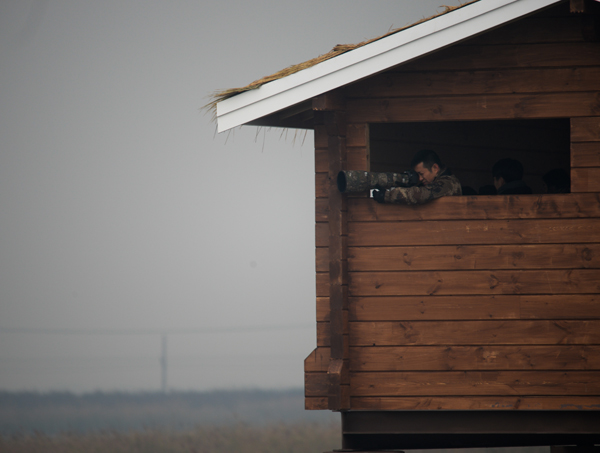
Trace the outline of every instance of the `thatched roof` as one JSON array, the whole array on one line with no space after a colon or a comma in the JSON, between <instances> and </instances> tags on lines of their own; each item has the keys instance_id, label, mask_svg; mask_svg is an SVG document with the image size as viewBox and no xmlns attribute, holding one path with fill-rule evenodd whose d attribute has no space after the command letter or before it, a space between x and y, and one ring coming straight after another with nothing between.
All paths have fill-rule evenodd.
<instances>
[{"instance_id":1,"label":"thatched roof","mask_svg":"<svg viewBox=\"0 0 600 453\"><path fill-rule=\"evenodd\" d=\"M467 0L457 6L451 6L441 5L444 9L444 11L422 19L416 22L406 26L392 30L381 36L355 44L346 44L336 45L332 50L327 53L302 63L290 66L274 74L262 78L240 88L233 88L215 92L211 97L211 102L204 107L214 111L216 104L224 100L232 97L244 92L256 89L272 81L280 79L316 65L322 62L371 43L414 26L446 14L450 12L481 0Z\"/></svg>"}]
</instances>

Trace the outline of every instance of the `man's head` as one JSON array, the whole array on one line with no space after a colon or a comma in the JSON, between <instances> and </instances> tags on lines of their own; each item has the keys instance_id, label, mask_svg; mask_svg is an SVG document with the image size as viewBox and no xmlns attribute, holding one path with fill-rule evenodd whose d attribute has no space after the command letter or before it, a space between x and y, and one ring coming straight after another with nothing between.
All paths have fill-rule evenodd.
<instances>
[{"instance_id":1,"label":"man's head","mask_svg":"<svg viewBox=\"0 0 600 453\"><path fill-rule=\"evenodd\" d=\"M542 178L544 183L546 193L570 193L570 177L566 170L560 168L548 171Z\"/></svg>"},{"instance_id":2,"label":"man's head","mask_svg":"<svg viewBox=\"0 0 600 453\"><path fill-rule=\"evenodd\" d=\"M417 152L411 162L411 166L419 176L419 182L428 184L432 183L435 178L442 170L443 166L437 154L431 150L422 150Z\"/></svg>"},{"instance_id":3,"label":"man's head","mask_svg":"<svg viewBox=\"0 0 600 453\"><path fill-rule=\"evenodd\" d=\"M498 160L493 166L492 171L494 186L498 189L508 183L521 180L523 176L523 165L517 160L509 158Z\"/></svg>"}]
</instances>

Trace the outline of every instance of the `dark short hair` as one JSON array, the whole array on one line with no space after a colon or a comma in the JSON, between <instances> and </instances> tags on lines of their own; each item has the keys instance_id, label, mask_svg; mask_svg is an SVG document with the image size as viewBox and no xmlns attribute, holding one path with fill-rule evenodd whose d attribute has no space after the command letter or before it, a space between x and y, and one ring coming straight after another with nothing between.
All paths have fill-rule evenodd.
<instances>
[{"instance_id":1,"label":"dark short hair","mask_svg":"<svg viewBox=\"0 0 600 453\"><path fill-rule=\"evenodd\" d=\"M522 180L524 170L523 169L523 165L517 160L509 158L505 158L500 160L495 163L492 169L492 174L493 178L498 178L502 177L506 183L514 181Z\"/></svg>"},{"instance_id":2,"label":"dark short hair","mask_svg":"<svg viewBox=\"0 0 600 453\"><path fill-rule=\"evenodd\" d=\"M413 168L419 164L419 163L423 163L423 166L429 170L433 169L432 168L433 164L437 164L439 167L443 167L441 161L439 157L433 150L429 150L425 149L426 150L421 150L416 153L411 162L411 167Z\"/></svg>"}]
</instances>

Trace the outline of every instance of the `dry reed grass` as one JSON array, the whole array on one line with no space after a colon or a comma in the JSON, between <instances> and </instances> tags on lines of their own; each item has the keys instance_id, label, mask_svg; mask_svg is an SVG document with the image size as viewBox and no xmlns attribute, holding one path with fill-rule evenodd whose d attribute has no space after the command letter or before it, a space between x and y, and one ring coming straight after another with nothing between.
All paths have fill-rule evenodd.
<instances>
[{"instance_id":1,"label":"dry reed grass","mask_svg":"<svg viewBox=\"0 0 600 453\"><path fill-rule=\"evenodd\" d=\"M210 96L211 101L202 108L213 113L213 119L216 108L216 104L224 100L244 92L257 89L269 82L283 78L318 64L352 50L356 49L396 33L445 14L481 0L468 0L456 6L441 5L444 9L444 11L428 17L421 19L416 22L406 26L394 29L381 36L355 44L338 44L329 52L312 59L296 65L292 65L274 74L264 77L249 84L243 87L227 89L215 92Z\"/></svg>"}]
</instances>

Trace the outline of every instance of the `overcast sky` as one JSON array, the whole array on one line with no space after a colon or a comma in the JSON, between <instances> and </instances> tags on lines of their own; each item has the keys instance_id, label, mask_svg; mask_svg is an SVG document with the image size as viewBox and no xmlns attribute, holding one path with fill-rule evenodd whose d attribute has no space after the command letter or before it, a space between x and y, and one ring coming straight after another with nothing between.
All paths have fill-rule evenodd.
<instances>
[{"instance_id":1,"label":"overcast sky","mask_svg":"<svg viewBox=\"0 0 600 453\"><path fill-rule=\"evenodd\" d=\"M360 42L442 10L440 4L457 5L459 0L306 0L291 2L268 0L174 1L158 0L0 0L0 390L91 390L160 390L161 333L167 333L168 388L180 390L302 387L304 358L315 348L314 203L313 133L246 127L217 136L209 115L199 111L213 91L239 86L329 51L335 44Z\"/></svg>"}]
</instances>

